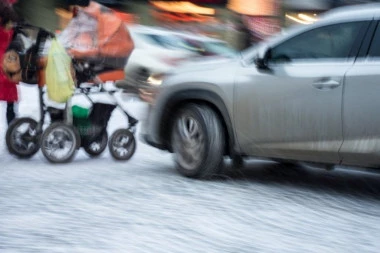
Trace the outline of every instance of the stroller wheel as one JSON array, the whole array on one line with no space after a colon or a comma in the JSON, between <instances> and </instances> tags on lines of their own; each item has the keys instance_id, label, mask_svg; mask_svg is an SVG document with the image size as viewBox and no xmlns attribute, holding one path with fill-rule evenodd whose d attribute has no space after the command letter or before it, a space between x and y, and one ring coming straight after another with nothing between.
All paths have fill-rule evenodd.
<instances>
[{"instance_id":1,"label":"stroller wheel","mask_svg":"<svg viewBox=\"0 0 380 253\"><path fill-rule=\"evenodd\" d=\"M9 126L6 133L6 144L8 149L11 154L15 155L20 158L29 158L39 151L39 147L40 149L39 142L39 137L37 127L38 123L32 118L25 117L23 118L19 118L14 120Z\"/></svg>"},{"instance_id":2,"label":"stroller wheel","mask_svg":"<svg viewBox=\"0 0 380 253\"><path fill-rule=\"evenodd\" d=\"M128 160L131 158L135 151L136 147L136 141L134 136L133 133L126 129L117 129L112 135L109 141L109 150L114 159L119 160Z\"/></svg>"},{"instance_id":3,"label":"stroller wheel","mask_svg":"<svg viewBox=\"0 0 380 253\"><path fill-rule=\"evenodd\" d=\"M78 133L73 126L58 122L51 125L45 130L41 137L41 149L43 154L47 160L53 163L65 163L71 161L76 153L78 147L80 147L80 138Z\"/></svg>"},{"instance_id":4,"label":"stroller wheel","mask_svg":"<svg viewBox=\"0 0 380 253\"><path fill-rule=\"evenodd\" d=\"M104 133L95 140L87 145L83 147L86 153L92 157L94 157L98 156L106 149L108 141L108 135L106 131L104 131Z\"/></svg>"}]
</instances>

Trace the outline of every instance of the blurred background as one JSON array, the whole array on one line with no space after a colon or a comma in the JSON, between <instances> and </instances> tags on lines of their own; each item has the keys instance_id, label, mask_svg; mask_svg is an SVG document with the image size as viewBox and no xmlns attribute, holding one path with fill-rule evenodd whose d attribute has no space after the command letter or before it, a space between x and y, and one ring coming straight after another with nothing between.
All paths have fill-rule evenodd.
<instances>
[{"instance_id":1,"label":"blurred background","mask_svg":"<svg viewBox=\"0 0 380 253\"><path fill-rule=\"evenodd\" d=\"M171 29L185 31L217 38L226 41L235 49L242 50L250 44L255 43L279 31L283 28L296 24L309 24L317 20L319 14L336 7L376 1L372 0L305 0L301 1L295 0L189 0L185 1L155 0L98 0L98 2L118 11L126 23L153 26L161 26ZM72 18L65 0L19 0L15 8L26 20L35 25L41 26L53 31L61 31Z\"/></svg>"}]
</instances>

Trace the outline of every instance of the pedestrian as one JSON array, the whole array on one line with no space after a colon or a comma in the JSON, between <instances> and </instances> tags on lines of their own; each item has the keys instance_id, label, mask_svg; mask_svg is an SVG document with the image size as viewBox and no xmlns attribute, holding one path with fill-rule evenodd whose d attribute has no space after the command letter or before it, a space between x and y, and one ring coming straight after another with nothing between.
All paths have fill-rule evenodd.
<instances>
[{"instance_id":1,"label":"pedestrian","mask_svg":"<svg viewBox=\"0 0 380 253\"><path fill-rule=\"evenodd\" d=\"M237 29L239 33L238 39L239 44L238 49L242 51L248 48L252 45L252 35L251 31L248 27L244 19L244 17L242 14L239 18L237 25Z\"/></svg>"},{"instance_id":2,"label":"pedestrian","mask_svg":"<svg viewBox=\"0 0 380 253\"><path fill-rule=\"evenodd\" d=\"M13 22L17 21L17 16L12 7L12 4L16 2L15 0L0 0L0 59L3 59L4 55L8 48L12 39L13 35ZM4 74L3 68L0 68L0 101L5 101L7 106L6 109L6 117L8 125L16 116L15 109L15 105L18 100L17 83L10 81L5 73Z\"/></svg>"}]
</instances>

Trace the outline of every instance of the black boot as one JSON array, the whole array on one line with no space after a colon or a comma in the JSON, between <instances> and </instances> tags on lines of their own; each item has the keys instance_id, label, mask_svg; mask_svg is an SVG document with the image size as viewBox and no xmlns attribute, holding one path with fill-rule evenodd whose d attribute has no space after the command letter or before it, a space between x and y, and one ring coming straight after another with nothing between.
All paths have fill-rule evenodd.
<instances>
[{"instance_id":1,"label":"black boot","mask_svg":"<svg viewBox=\"0 0 380 253\"><path fill-rule=\"evenodd\" d=\"M6 116L8 125L14 120L16 116L15 113L14 103L13 102L9 102L7 103L7 107Z\"/></svg>"}]
</instances>

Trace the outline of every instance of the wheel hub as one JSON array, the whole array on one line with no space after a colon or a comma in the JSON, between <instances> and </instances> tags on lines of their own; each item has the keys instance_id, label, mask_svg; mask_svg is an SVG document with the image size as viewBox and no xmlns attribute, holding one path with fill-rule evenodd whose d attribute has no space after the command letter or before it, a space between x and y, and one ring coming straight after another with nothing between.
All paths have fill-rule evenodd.
<instances>
[{"instance_id":1,"label":"wheel hub","mask_svg":"<svg viewBox=\"0 0 380 253\"><path fill-rule=\"evenodd\" d=\"M203 132L200 127L199 122L193 118L188 116L180 118L177 124L178 141L177 146L178 152L179 158L178 156L179 161L185 168L190 169L194 168L201 160L204 149L204 136Z\"/></svg>"},{"instance_id":2,"label":"wheel hub","mask_svg":"<svg viewBox=\"0 0 380 253\"><path fill-rule=\"evenodd\" d=\"M21 125L14 134L13 138L14 142L18 148L20 148L23 150L29 150L33 148L34 148L36 140L36 134L37 132L33 129L32 129L30 125L24 126Z\"/></svg>"},{"instance_id":3,"label":"wheel hub","mask_svg":"<svg viewBox=\"0 0 380 253\"><path fill-rule=\"evenodd\" d=\"M67 132L63 130L57 129L57 130L51 133L47 138L45 146L48 153L54 157L59 158L66 156L73 147L74 143L71 141Z\"/></svg>"}]
</instances>

